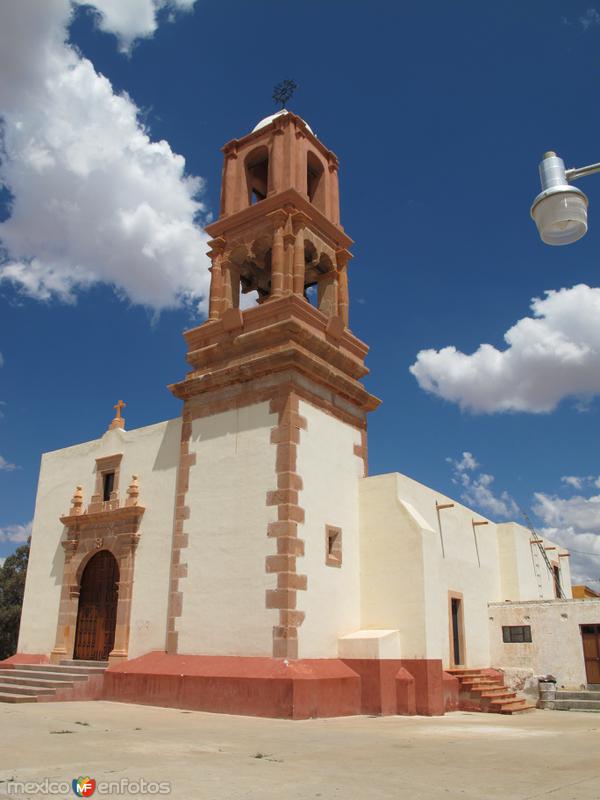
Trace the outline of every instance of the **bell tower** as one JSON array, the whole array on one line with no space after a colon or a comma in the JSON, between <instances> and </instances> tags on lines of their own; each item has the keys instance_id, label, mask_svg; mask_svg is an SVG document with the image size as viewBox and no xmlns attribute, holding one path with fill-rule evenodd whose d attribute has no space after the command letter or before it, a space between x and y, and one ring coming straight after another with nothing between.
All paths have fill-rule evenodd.
<instances>
[{"instance_id":1,"label":"bell tower","mask_svg":"<svg viewBox=\"0 0 600 800\"><path fill-rule=\"evenodd\" d=\"M310 290L317 295L317 307L329 318L340 317L346 328L348 324L348 297L347 268L352 240L344 233L339 221L338 159L320 142L301 118L287 111L282 111L261 121L249 135L225 144L220 219L206 229L214 238L211 243L212 273L209 320L220 319L229 308L239 308L239 296L256 290L259 303L291 295L307 298L306 291Z\"/></svg>"},{"instance_id":2,"label":"bell tower","mask_svg":"<svg viewBox=\"0 0 600 800\"><path fill-rule=\"evenodd\" d=\"M366 472L366 418L380 403L362 386L368 347L349 331L348 270L351 241L339 221L338 160L301 118L285 109L261 121L251 133L225 144L219 219L207 227L212 262L208 320L184 333L190 370L184 380L169 387L183 401L181 450L171 573L167 651L321 659L337 655L337 631L360 628L357 482ZM194 586L219 595L210 602L219 608L204 618L188 597ZM219 559L214 568L228 576L224 585L207 572L211 559ZM250 307L244 297L256 292L257 302ZM330 610L323 619L323 602Z\"/></svg>"}]
</instances>

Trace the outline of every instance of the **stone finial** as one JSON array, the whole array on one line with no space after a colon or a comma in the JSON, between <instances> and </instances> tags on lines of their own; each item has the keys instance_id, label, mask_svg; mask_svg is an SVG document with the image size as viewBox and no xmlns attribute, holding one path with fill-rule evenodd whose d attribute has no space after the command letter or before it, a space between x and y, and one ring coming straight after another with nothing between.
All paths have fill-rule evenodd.
<instances>
[{"instance_id":1,"label":"stone finial","mask_svg":"<svg viewBox=\"0 0 600 800\"><path fill-rule=\"evenodd\" d=\"M121 415L121 410L127 405L120 399L114 407L116 411L116 415L109 426L109 430L118 428L123 429L125 428L125 419Z\"/></svg>"},{"instance_id":2,"label":"stone finial","mask_svg":"<svg viewBox=\"0 0 600 800\"><path fill-rule=\"evenodd\" d=\"M71 503L70 515L79 515L83 513L83 495L82 486L76 486L76 488L72 498Z\"/></svg>"},{"instance_id":3,"label":"stone finial","mask_svg":"<svg viewBox=\"0 0 600 800\"><path fill-rule=\"evenodd\" d=\"M136 475L132 475L132 480L127 490L127 497L125 505L130 507L131 506L138 506L139 491L138 476Z\"/></svg>"}]
</instances>

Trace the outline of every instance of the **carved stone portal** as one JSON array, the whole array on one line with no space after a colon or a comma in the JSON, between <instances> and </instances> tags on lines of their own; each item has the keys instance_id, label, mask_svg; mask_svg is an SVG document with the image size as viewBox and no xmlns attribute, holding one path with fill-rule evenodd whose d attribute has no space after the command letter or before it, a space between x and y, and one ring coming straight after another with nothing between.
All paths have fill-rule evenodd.
<instances>
[{"instance_id":1,"label":"carved stone portal","mask_svg":"<svg viewBox=\"0 0 600 800\"><path fill-rule=\"evenodd\" d=\"M117 497L109 503L92 502L84 512L81 488L77 487L75 495L77 502L73 502L69 514L59 518L65 527L66 536L61 543L65 552L65 560L55 646L51 654L51 663L57 663L62 659L69 659L73 657L81 580L86 564L99 550L107 550L115 557L119 569L118 598L114 646L108 658L110 664L117 663L127 658L129 637L132 591L136 548L140 537L138 530L145 508L138 504L139 487L135 475L128 491L128 501L120 508Z\"/></svg>"}]
</instances>

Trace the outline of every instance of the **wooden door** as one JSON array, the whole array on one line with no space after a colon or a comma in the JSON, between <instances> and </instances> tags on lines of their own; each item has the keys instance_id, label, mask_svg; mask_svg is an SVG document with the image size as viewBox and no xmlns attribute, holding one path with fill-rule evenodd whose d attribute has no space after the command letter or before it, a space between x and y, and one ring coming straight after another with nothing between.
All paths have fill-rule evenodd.
<instances>
[{"instance_id":1,"label":"wooden door","mask_svg":"<svg viewBox=\"0 0 600 800\"><path fill-rule=\"evenodd\" d=\"M600 624L590 624L588 625L581 625L582 640L587 680L587 684L600 684Z\"/></svg>"},{"instance_id":2,"label":"wooden door","mask_svg":"<svg viewBox=\"0 0 600 800\"><path fill-rule=\"evenodd\" d=\"M113 648L115 635L119 572L116 560L109 551L103 550L92 557L85 568L81 580L74 654L74 659L105 661Z\"/></svg>"},{"instance_id":3,"label":"wooden door","mask_svg":"<svg viewBox=\"0 0 600 800\"><path fill-rule=\"evenodd\" d=\"M451 667L463 666L466 662L465 646L463 597L461 593L450 591L448 596L449 602L449 661Z\"/></svg>"},{"instance_id":4,"label":"wooden door","mask_svg":"<svg viewBox=\"0 0 600 800\"><path fill-rule=\"evenodd\" d=\"M452 639L451 645L452 647L452 660L455 666L463 664L462 651L460 639L461 625L461 601L457 598L451 598L451 605Z\"/></svg>"}]
</instances>

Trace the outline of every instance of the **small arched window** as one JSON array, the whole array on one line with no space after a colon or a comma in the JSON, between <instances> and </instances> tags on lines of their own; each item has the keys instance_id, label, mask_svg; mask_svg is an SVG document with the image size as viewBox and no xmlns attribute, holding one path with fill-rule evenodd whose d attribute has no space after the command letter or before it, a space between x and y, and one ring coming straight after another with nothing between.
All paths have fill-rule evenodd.
<instances>
[{"instance_id":1,"label":"small arched window","mask_svg":"<svg viewBox=\"0 0 600 800\"><path fill-rule=\"evenodd\" d=\"M324 168L322 163L318 157L313 152L309 151L307 155L307 191L310 202L322 211L325 211L325 191Z\"/></svg>"},{"instance_id":2,"label":"small arched window","mask_svg":"<svg viewBox=\"0 0 600 800\"><path fill-rule=\"evenodd\" d=\"M269 159L268 148L265 146L261 146L252 151L247 157L245 163L248 197L248 204L251 205L266 198L268 190L268 179Z\"/></svg>"}]
</instances>

